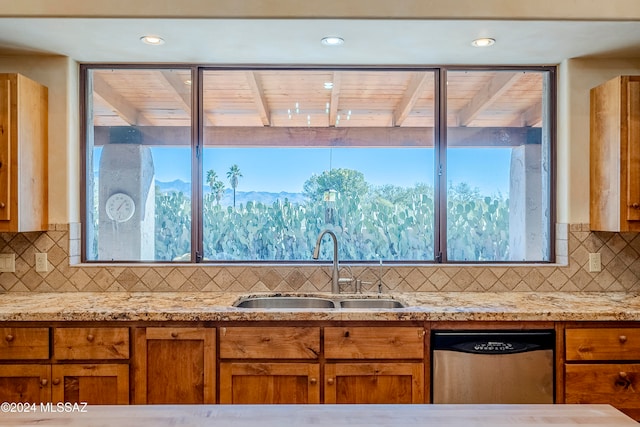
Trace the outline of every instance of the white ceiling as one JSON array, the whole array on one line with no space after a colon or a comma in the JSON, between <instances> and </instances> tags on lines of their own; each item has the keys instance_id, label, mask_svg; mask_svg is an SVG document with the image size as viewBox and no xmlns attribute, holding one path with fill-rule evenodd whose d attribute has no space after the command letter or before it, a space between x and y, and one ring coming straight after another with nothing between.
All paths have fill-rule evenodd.
<instances>
[{"instance_id":1,"label":"white ceiling","mask_svg":"<svg viewBox=\"0 0 640 427\"><path fill-rule=\"evenodd\" d=\"M559 64L563 59L583 57L640 58L640 22L464 20L383 20L325 19L99 19L61 18L0 18L0 54L17 54L30 53L63 55L81 62L149 62L225 64L376 64L473 65L482 64L543 65ZM329 35L340 35L347 41L342 47L328 47L320 45L320 38ZM470 42L476 37L492 37L498 41L493 47L479 49L471 47ZM160 35L167 41L163 46L149 46L140 42L139 37L149 34Z\"/></svg>"}]
</instances>

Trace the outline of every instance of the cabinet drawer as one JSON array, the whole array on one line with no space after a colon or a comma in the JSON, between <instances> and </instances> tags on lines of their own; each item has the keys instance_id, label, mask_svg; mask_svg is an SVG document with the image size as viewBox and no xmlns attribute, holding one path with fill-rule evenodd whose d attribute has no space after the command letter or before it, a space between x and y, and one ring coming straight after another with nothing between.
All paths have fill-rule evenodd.
<instances>
[{"instance_id":1,"label":"cabinet drawer","mask_svg":"<svg viewBox=\"0 0 640 427\"><path fill-rule=\"evenodd\" d=\"M49 328L0 328L0 360L7 360L30 359L49 359Z\"/></svg>"},{"instance_id":2,"label":"cabinet drawer","mask_svg":"<svg viewBox=\"0 0 640 427\"><path fill-rule=\"evenodd\" d=\"M610 404L618 408L640 408L640 364L565 364L565 403L574 403Z\"/></svg>"},{"instance_id":3,"label":"cabinet drawer","mask_svg":"<svg viewBox=\"0 0 640 427\"><path fill-rule=\"evenodd\" d=\"M129 328L56 328L54 331L54 357L59 360L78 360L101 359L129 359Z\"/></svg>"},{"instance_id":4,"label":"cabinet drawer","mask_svg":"<svg viewBox=\"0 0 640 427\"><path fill-rule=\"evenodd\" d=\"M422 359L424 355L424 343L425 329L417 327L327 327L324 334L325 344L325 358L330 359Z\"/></svg>"},{"instance_id":5,"label":"cabinet drawer","mask_svg":"<svg viewBox=\"0 0 640 427\"><path fill-rule=\"evenodd\" d=\"M636 328L602 328L598 329L567 329L565 334L566 344L566 360L640 360L640 329Z\"/></svg>"},{"instance_id":6,"label":"cabinet drawer","mask_svg":"<svg viewBox=\"0 0 640 427\"><path fill-rule=\"evenodd\" d=\"M296 359L317 359L320 351L320 330L316 327L228 327L220 329L220 358L229 358Z\"/></svg>"}]
</instances>

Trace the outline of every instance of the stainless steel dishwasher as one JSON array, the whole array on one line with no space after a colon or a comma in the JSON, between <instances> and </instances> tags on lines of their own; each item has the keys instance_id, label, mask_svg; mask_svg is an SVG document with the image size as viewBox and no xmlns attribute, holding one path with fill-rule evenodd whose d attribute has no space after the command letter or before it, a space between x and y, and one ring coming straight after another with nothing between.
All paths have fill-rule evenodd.
<instances>
[{"instance_id":1,"label":"stainless steel dishwasher","mask_svg":"<svg viewBox=\"0 0 640 427\"><path fill-rule=\"evenodd\" d=\"M551 329L530 331L433 331L431 340L432 356L432 403L469 403L480 404L503 403L507 404L542 403L554 403L554 358L555 334Z\"/></svg>"}]
</instances>

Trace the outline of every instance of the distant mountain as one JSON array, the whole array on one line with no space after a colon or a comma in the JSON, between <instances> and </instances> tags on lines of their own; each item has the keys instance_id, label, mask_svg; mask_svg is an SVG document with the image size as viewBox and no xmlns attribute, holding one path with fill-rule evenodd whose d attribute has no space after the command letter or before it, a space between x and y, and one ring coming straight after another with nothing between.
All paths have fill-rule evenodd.
<instances>
[{"instance_id":1,"label":"distant mountain","mask_svg":"<svg viewBox=\"0 0 640 427\"><path fill-rule=\"evenodd\" d=\"M280 193L248 191L247 192L236 190L236 205L245 204L250 201L266 204L271 204L278 200L282 201L287 199L292 203L296 203L300 204L306 201L305 196L301 193L279 192ZM155 184L162 193L175 192L181 192L190 198L191 194L191 184L178 179L170 182L155 181ZM222 198L220 204L224 206L231 206L233 203L233 189L226 189ZM208 185L204 185L203 190L204 194L210 193L210 189Z\"/></svg>"},{"instance_id":2,"label":"distant mountain","mask_svg":"<svg viewBox=\"0 0 640 427\"><path fill-rule=\"evenodd\" d=\"M173 192L182 192L186 195L190 197L191 193L191 184L178 179L170 182L155 181L156 186L159 188L162 193Z\"/></svg>"}]
</instances>

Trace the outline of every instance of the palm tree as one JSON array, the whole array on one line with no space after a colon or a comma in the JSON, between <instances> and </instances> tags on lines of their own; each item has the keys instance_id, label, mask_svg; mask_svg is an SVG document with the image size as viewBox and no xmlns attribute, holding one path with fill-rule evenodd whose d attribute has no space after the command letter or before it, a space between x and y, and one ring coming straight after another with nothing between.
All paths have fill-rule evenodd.
<instances>
[{"instance_id":1,"label":"palm tree","mask_svg":"<svg viewBox=\"0 0 640 427\"><path fill-rule=\"evenodd\" d=\"M220 203L220 201L224 193L225 187L223 182L221 181L216 181L213 186L212 191L214 193L217 204L218 206Z\"/></svg>"},{"instance_id":2,"label":"palm tree","mask_svg":"<svg viewBox=\"0 0 640 427\"><path fill-rule=\"evenodd\" d=\"M217 181L217 173L212 169L211 169L207 171L207 174L206 181L210 187L212 193L214 192L214 188Z\"/></svg>"},{"instance_id":3,"label":"palm tree","mask_svg":"<svg viewBox=\"0 0 640 427\"><path fill-rule=\"evenodd\" d=\"M233 206L235 209L236 201L236 189L238 185L238 179L243 176L239 169L238 164L233 164L227 173L227 177L229 180L233 190Z\"/></svg>"}]
</instances>

